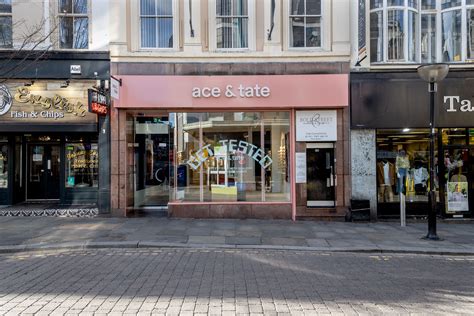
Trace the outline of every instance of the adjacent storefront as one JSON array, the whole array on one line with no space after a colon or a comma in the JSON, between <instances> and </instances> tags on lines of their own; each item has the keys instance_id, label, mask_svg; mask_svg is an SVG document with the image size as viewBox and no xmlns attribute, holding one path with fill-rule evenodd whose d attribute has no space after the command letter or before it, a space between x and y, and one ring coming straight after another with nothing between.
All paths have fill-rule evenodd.
<instances>
[{"instance_id":1,"label":"adjacent storefront","mask_svg":"<svg viewBox=\"0 0 474 316\"><path fill-rule=\"evenodd\" d=\"M41 201L56 202L63 204L89 204L97 202L99 172L97 115L88 112L87 90L95 85L96 81L78 81L40 80L36 81L26 80L10 80L0 85L0 205L9 205L25 202L37 202Z\"/></svg>"},{"instance_id":2,"label":"adjacent storefront","mask_svg":"<svg viewBox=\"0 0 474 316\"><path fill-rule=\"evenodd\" d=\"M344 170L341 159L344 154L344 118L348 103L348 75L295 75L291 76L118 76L122 82L119 95L114 104L112 138L112 167L112 187L117 189L112 194L112 204L115 212L125 214L142 209L165 208L171 216L186 217L291 218L314 214L343 214L346 206L344 199ZM340 162L335 158L341 156Z\"/></svg>"},{"instance_id":3,"label":"adjacent storefront","mask_svg":"<svg viewBox=\"0 0 474 316\"><path fill-rule=\"evenodd\" d=\"M352 73L351 78L351 114L352 142L361 145L352 147L358 151L355 155L363 153L367 158L374 157L363 167L372 178L367 180L374 185L366 190L372 194L369 198L376 203L378 216L398 216L400 208L400 193L405 194L407 215L426 215L428 207L428 193L430 181L434 181L436 190L439 213L447 217L463 218L472 217L474 208L474 108L472 104L472 84L474 80L474 72L452 70L447 78L438 85L435 114L435 125L437 132L435 159L437 176L434 180L429 178L429 96L426 83L420 80L415 71L392 73L383 72L361 73ZM359 173L362 164L356 162L352 168L355 173Z\"/></svg>"}]
</instances>

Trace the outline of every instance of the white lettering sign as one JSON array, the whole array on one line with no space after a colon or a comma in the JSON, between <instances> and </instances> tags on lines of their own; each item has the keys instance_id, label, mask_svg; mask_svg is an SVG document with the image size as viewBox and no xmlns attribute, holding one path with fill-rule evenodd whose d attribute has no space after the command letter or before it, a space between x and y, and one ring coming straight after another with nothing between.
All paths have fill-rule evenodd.
<instances>
[{"instance_id":1,"label":"white lettering sign","mask_svg":"<svg viewBox=\"0 0 474 316\"><path fill-rule=\"evenodd\" d=\"M445 106L447 106L446 112L457 112L459 108L460 113L461 112L473 112L474 108L471 101L466 99L461 99L460 96L444 96L443 103L444 101Z\"/></svg>"},{"instance_id":2,"label":"white lettering sign","mask_svg":"<svg viewBox=\"0 0 474 316\"><path fill-rule=\"evenodd\" d=\"M81 74L81 65L70 65L70 74Z\"/></svg>"},{"instance_id":3,"label":"white lettering sign","mask_svg":"<svg viewBox=\"0 0 474 316\"><path fill-rule=\"evenodd\" d=\"M257 162L265 169L269 167L272 163L272 159L269 155L265 155L265 152L260 148L252 144L242 140L229 139L231 140L223 140L219 141L220 145L215 147L223 148L227 151L225 152L245 154ZM211 148L211 144L207 144L194 153L186 163L194 170L197 170L202 164L204 162L215 155L215 148Z\"/></svg>"},{"instance_id":4,"label":"white lettering sign","mask_svg":"<svg viewBox=\"0 0 474 316\"><path fill-rule=\"evenodd\" d=\"M296 111L296 141L337 141L337 114L336 110L327 110L325 111Z\"/></svg>"},{"instance_id":5,"label":"white lettering sign","mask_svg":"<svg viewBox=\"0 0 474 316\"><path fill-rule=\"evenodd\" d=\"M246 86L242 84L235 87L232 85L226 85L223 90L219 87L192 87L192 98L218 98L224 96L227 98L267 98L271 96L271 91L269 87L256 84L253 86Z\"/></svg>"}]
</instances>

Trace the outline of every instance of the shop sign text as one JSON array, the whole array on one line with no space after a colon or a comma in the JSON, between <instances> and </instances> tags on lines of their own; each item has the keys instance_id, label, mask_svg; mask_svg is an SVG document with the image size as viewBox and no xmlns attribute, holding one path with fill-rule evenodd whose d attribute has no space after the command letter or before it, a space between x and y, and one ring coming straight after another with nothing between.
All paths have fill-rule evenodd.
<instances>
[{"instance_id":1,"label":"shop sign text","mask_svg":"<svg viewBox=\"0 0 474 316\"><path fill-rule=\"evenodd\" d=\"M224 95L227 98L268 98L271 94L271 89L267 86L261 86L257 84L253 86L246 86L242 84L235 87L232 85L227 85L224 90L219 87L192 87L192 98L219 98Z\"/></svg>"},{"instance_id":2,"label":"shop sign text","mask_svg":"<svg viewBox=\"0 0 474 316\"><path fill-rule=\"evenodd\" d=\"M474 110L471 100L466 99L462 100L459 96L444 96L444 104L448 107L446 111L447 112L457 112L459 108L460 113L461 112L473 112Z\"/></svg>"},{"instance_id":3,"label":"shop sign text","mask_svg":"<svg viewBox=\"0 0 474 316\"><path fill-rule=\"evenodd\" d=\"M269 167L272 163L272 159L269 155L265 155L264 151L260 148L252 144L242 140L229 139L231 140L223 140L219 141L220 145L225 148L227 152L229 152L245 154L254 160L258 163L265 169ZM194 153L186 163L194 170L197 170L202 164L204 162L215 155L214 149L208 144L199 149L196 153Z\"/></svg>"},{"instance_id":4,"label":"shop sign text","mask_svg":"<svg viewBox=\"0 0 474 316\"><path fill-rule=\"evenodd\" d=\"M16 118L36 118L40 117L45 118L51 118L56 119L64 117L64 112L69 113L79 117L84 117L87 111L85 106L80 101L74 104L69 102L67 99L56 94L52 97L46 97L39 95L30 93L29 89L25 87L19 87L14 97L17 102L22 103L27 103L39 106L45 111L33 111L29 112L21 111L11 111L11 117ZM63 112L57 112L51 110L58 110Z\"/></svg>"}]
</instances>

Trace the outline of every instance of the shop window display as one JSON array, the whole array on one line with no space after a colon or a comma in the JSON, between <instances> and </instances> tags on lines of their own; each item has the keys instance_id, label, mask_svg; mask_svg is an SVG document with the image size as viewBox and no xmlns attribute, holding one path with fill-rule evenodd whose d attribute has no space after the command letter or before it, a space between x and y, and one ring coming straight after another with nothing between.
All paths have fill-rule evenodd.
<instances>
[{"instance_id":1,"label":"shop window display","mask_svg":"<svg viewBox=\"0 0 474 316\"><path fill-rule=\"evenodd\" d=\"M98 145L95 143L66 143L66 188L98 187Z\"/></svg>"},{"instance_id":2,"label":"shop window display","mask_svg":"<svg viewBox=\"0 0 474 316\"><path fill-rule=\"evenodd\" d=\"M400 193L405 194L407 203L428 202L429 181L431 181L429 174L429 130L379 130L377 133L377 171L378 203L399 203L399 197ZM436 191L438 187L438 180L434 178Z\"/></svg>"},{"instance_id":3,"label":"shop window display","mask_svg":"<svg viewBox=\"0 0 474 316\"><path fill-rule=\"evenodd\" d=\"M217 202L222 201L239 202L289 201L289 171L288 166L289 112L215 112L213 113L176 113L176 160L175 165L177 181L172 200L181 201L208 202Z\"/></svg>"},{"instance_id":4,"label":"shop window display","mask_svg":"<svg viewBox=\"0 0 474 316\"><path fill-rule=\"evenodd\" d=\"M4 138L0 138L0 188L7 188L8 186L8 146L7 139L6 137Z\"/></svg>"}]
</instances>

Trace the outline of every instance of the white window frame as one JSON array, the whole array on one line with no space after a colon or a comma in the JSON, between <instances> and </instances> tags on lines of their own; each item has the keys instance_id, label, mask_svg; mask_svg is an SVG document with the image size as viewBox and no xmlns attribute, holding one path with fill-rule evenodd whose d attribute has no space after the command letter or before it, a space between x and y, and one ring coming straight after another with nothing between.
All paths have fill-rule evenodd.
<instances>
[{"instance_id":1,"label":"white window frame","mask_svg":"<svg viewBox=\"0 0 474 316\"><path fill-rule=\"evenodd\" d=\"M474 56L468 59L467 56L468 41L467 37L468 33L467 16L467 12L470 8L474 10L474 4L470 5L466 5L466 0L461 0L461 5L445 9L441 9L441 0L436 0L436 9L422 10L421 7L421 0L418 0L418 8L414 10L408 7L408 0L404 1L405 6L391 6L390 9L397 9L404 10L404 18L405 30L407 30L408 22L408 11L410 10L418 12L417 22L418 24L416 53L417 59L416 61L408 61L408 38L407 33L404 40L405 46L404 51L405 55L403 60L388 60L388 40L387 36L388 30L388 0L383 0L383 8L370 9L370 0L368 6L368 24L370 30L370 15L372 12L381 11L383 12L383 35L384 39L383 48L383 61L377 62L370 61L370 63L375 65L388 64L397 64L401 63L406 64L417 64L421 63L421 16L424 14L434 14L436 17L436 62L443 62L442 48L442 14L451 11L461 10L461 61L449 61L450 64L463 63L469 63L474 61ZM370 40L368 44L370 46Z\"/></svg>"},{"instance_id":2,"label":"white window frame","mask_svg":"<svg viewBox=\"0 0 474 316\"><path fill-rule=\"evenodd\" d=\"M256 50L256 1L263 1L261 0L248 0L248 48L217 48L217 19L216 10L217 0L209 0L208 8L209 20L209 47L210 51L215 52L247 52Z\"/></svg>"},{"instance_id":3,"label":"white window frame","mask_svg":"<svg viewBox=\"0 0 474 316\"><path fill-rule=\"evenodd\" d=\"M58 31L57 29L58 40L57 45L59 50L88 51L92 42L92 38L91 15L91 0L87 0L87 13L66 13L60 12L60 0L56 0L56 9L58 20ZM61 19L62 17L82 18L88 18L88 39L86 48L61 48L60 37ZM75 35L73 31L73 43L74 41ZM74 19L73 21L73 29L74 27Z\"/></svg>"},{"instance_id":4,"label":"white window frame","mask_svg":"<svg viewBox=\"0 0 474 316\"><path fill-rule=\"evenodd\" d=\"M291 9L291 4L292 0L288 0L287 3L287 11L286 9L287 15L286 19L287 27L286 26L287 33L287 37L286 39L288 44L287 45L289 50L322 50L324 46L324 37L325 39L324 31L325 27L324 26L324 6L325 8L324 0L321 0L321 11L320 15L308 15L304 14L300 15L296 15L292 14ZM295 47L291 46L291 31L290 29L291 25L290 20L294 17L301 17L305 18L310 17L320 17L320 46L314 47L306 47L308 46L300 47ZM305 41L306 43L306 36ZM305 1L306 4L306 0Z\"/></svg>"},{"instance_id":5,"label":"white window frame","mask_svg":"<svg viewBox=\"0 0 474 316\"><path fill-rule=\"evenodd\" d=\"M14 45L13 30L13 0L12 2L11 7L11 12L7 13L0 13L0 17L10 17L12 20L11 33L12 43L10 47L0 47L0 50L9 50L13 49Z\"/></svg>"},{"instance_id":6,"label":"white window frame","mask_svg":"<svg viewBox=\"0 0 474 316\"><path fill-rule=\"evenodd\" d=\"M290 20L292 16L290 13L291 7L291 0L284 0L285 4L284 8L285 8L283 15L283 21L282 25L284 32L284 39L286 43L284 47L289 51L302 52L316 52L331 51L331 45L330 41L331 37L331 0L321 0L321 13L320 17L321 21L321 47L292 47L290 44Z\"/></svg>"},{"instance_id":7,"label":"white window frame","mask_svg":"<svg viewBox=\"0 0 474 316\"><path fill-rule=\"evenodd\" d=\"M141 36L142 32L141 23L142 18L140 5L141 1L137 0L137 5L138 27L138 38L137 38L139 50L144 51L162 51L164 52L169 51L173 52L177 50L179 46L179 37L180 33L179 28L179 0L172 0L172 9L173 29L173 47L142 47ZM147 16L148 17L169 17L168 15L164 16Z\"/></svg>"}]
</instances>

